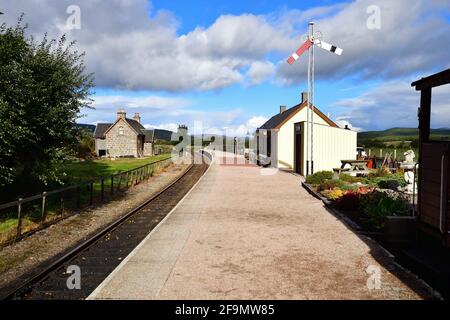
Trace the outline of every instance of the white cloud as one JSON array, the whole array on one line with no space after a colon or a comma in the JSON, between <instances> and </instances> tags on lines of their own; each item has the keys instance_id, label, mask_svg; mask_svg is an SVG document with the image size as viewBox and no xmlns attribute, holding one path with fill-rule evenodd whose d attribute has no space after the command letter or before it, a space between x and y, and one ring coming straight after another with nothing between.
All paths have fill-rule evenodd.
<instances>
[{"instance_id":1,"label":"white cloud","mask_svg":"<svg viewBox=\"0 0 450 320\"><path fill-rule=\"evenodd\" d=\"M349 77L387 79L400 78L414 74L432 71L450 66L447 58L450 47L450 25L443 16L444 12L449 12L448 1L437 0L433 1L385 0L357 0L337 6L324 17L315 19L315 30L319 30L323 34L322 39L344 49L342 56L338 56L321 49L316 48L316 75L318 79L334 80ZM287 65L284 60L279 62L277 72L279 82L283 84L290 84L305 80L306 74L306 55L304 55L293 65ZM365 24L369 16L366 12L367 7L374 4L380 7L381 13L381 29L369 30ZM285 17L285 23L295 25L296 19L301 13L289 12Z\"/></svg>"},{"instance_id":2,"label":"white cloud","mask_svg":"<svg viewBox=\"0 0 450 320\"><path fill-rule=\"evenodd\" d=\"M248 120L246 126L247 124L247 127L254 129L254 130L263 125L268 119L268 118L261 116L254 116Z\"/></svg>"},{"instance_id":3,"label":"white cloud","mask_svg":"<svg viewBox=\"0 0 450 320\"><path fill-rule=\"evenodd\" d=\"M334 103L333 107L339 107L343 112L336 118L343 123L347 122L351 123L356 130L379 129L384 129L394 127L418 127L417 110L420 104L420 93L411 88L410 83L413 81L400 81L396 80L385 83L369 90L360 95L353 98L342 99ZM450 86L443 86L434 89L432 99L432 111L431 124L432 128L450 127Z\"/></svg>"},{"instance_id":4,"label":"white cloud","mask_svg":"<svg viewBox=\"0 0 450 320\"><path fill-rule=\"evenodd\" d=\"M260 116L253 116L244 123L240 124L232 124L225 122L216 121L212 126L210 122L197 120L189 125L188 125L190 133L201 134L214 134L232 136L244 137L248 133L252 134L257 128L267 121L267 118ZM159 124L146 124L143 126L149 129L155 128L170 130L175 132L178 127L178 123L161 123ZM185 124L184 122L179 124ZM199 127L195 127L196 124Z\"/></svg>"},{"instance_id":5,"label":"white cloud","mask_svg":"<svg viewBox=\"0 0 450 320\"><path fill-rule=\"evenodd\" d=\"M178 124L174 123L160 123L162 124L154 125L146 124L143 126L147 129L161 129L168 130L173 132L177 132L178 126Z\"/></svg>"},{"instance_id":6,"label":"white cloud","mask_svg":"<svg viewBox=\"0 0 450 320\"><path fill-rule=\"evenodd\" d=\"M341 128L346 128L346 127L350 128L350 129L358 132L363 131L363 129L359 127L356 127L353 125L347 120L346 121L346 117L339 117L333 121Z\"/></svg>"},{"instance_id":7,"label":"white cloud","mask_svg":"<svg viewBox=\"0 0 450 320\"><path fill-rule=\"evenodd\" d=\"M265 62L255 61L250 66L249 70L247 71L247 75L250 79L251 84L255 85L260 83L266 80L272 76L274 74L275 70L275 66L273 63L269 62Z\"/></svg>"},{"instance_id":8,"label":"white cloud","mask_svg":"<svg viewBox=\"0 0 450 320\"><path fill-rule=\"evenodd\" d=\"M93 106L97 108L101 108L105 106L116 107L114 106L125 108L146 108L157 109L176 108L180 108L192 105L191 101L185 99L168 97L155 96L153 95L141 97L132 97L121 95L107 95L105 96L96 96L94 99Z\"/></svg>"},{"instance_id":9,"label":"white cloud","mask_svg":"<svg viewBox=\"0 0 450 320\"><path fill-rule=\"evenodd\" d=\"M270 78L273 72L274 56L283 58L277 65L277 78L279 83L292 84L304 79L306 67L303 57L293 66L287 65L284 60L301 44L302 34L306 33L306 22L311 19L316 21L316 29L321 31L325 40L340 46L345 50L341 57L317 49L316 73L318 78L340 78L360 74L366 78L397 78L416 72L433 69L440 63L442 68L449 66L447 56L450 49L450 26L441 13L449 10L445 0L420 1L398 0L358 0L342 4L311 8L307 10L283 10L265 15L222 15L210 26L197 28L186 34L177 35L179 23L169 11L151 9L148 0L79 0L75 3L81 8L81 29L68 31L69 38L78 40L78 46L86 51L89 70L95 72L97 86L107 87L173 91L194 90L216 90L240 83L245 84L245 76L249 76L251 84L258 84ZM29 32L39 38L47 31L51 37L67 30L65 23L68 16L65 9L74 2L67 0L42 0L38 1L20 0L0 0L0 7L7 13L1 17L13 25L21 12L26 12L25 20L30 24ZM366 26L367 15L366 8L374 3L381 8L381 30L368 30Z\"/></svg>"}]
</instances>

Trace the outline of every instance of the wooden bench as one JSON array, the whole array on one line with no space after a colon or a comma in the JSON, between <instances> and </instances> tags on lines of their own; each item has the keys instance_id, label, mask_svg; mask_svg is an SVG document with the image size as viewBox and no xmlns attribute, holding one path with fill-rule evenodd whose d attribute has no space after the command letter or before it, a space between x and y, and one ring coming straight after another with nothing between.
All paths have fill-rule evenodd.
<instances>
[{"instance_id":1,"label":"wooden bench","mask_svg":"<svg viewBox=\"0 0 450 320\"><path fill-rule=\"evenodd\" d=\"M367 166L367 160L341 160L342 164L340 168L334 168L333 170L334 174L333 175L333 179L339 179L339 175L344 172L349 174L352 175L358 176L359 175L365 175L369 174L370 171ZM350 167L345 167L348 166Z\"/></svg>"},{"instance_id":2,"label":"wooden bench","mask_svg":"<svg viewBox=\"0 0 450 320\"><path fill-rule=\"evenodd\" d=\"M344 173L350 172L350 169L348 168L333 168L333 179L339 179L340 174L346 172Z\"/></svg>"}]
</instances>

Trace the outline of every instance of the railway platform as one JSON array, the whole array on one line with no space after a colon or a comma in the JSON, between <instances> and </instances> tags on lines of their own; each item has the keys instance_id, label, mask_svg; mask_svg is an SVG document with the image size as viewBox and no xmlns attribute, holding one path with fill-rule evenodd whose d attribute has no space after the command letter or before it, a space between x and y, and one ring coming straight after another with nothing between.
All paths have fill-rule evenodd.
<instances>
[{"instance_id":1,"label":"railway platform","mask_svg":"<svg viewBox=\"0 0 450 320\"><path fill-rule=\"evenodd\" d=\"M301 177L290 172L265 169L251 165L239 165L231 160L227 163L213 163L205 175L172 211L120 264L89 297L89 299L423 299L432 298L431 292L425 284L393 262L393 257L371 239L356 233L324 207L322 203L310 195L301 186ZM216 153L216 158L226 158L232 155Z\"/></svg>"}]
</instances>

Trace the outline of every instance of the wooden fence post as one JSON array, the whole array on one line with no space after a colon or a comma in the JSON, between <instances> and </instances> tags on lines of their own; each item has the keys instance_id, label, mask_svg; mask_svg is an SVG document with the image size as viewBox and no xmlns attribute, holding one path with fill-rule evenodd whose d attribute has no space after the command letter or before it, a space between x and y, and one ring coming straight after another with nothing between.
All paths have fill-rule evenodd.
<instances>
[{"instance_id":1,"label":"wooden fence post","mask_svg":"<svg viewBox=\"0 0 450 320\"><path fill-rule=\"evenodd\" d=\"M90 205L94 204L93 203L93 182L90 182L89 186L90 188Z\"/></svg>"},{"instance_id":2,"label":"wooden fence post","mask_svg":"<svg viewBox=\"0 0 450 320\"><path fill-rule=\"evenodd\" d=\"M46 198L47 192L43 192L42 200L41 217L41 223L45 223L46 217Z\"/></svg>"},{"instance_id":3,"label":"wooden fence post","mask_svg":"<svg viewBox=\"0 0 450 320\"><path fill-rule=\"evenodd\" d=\"M62 191L60 200L61 204L61 217L63 217L64 213L64 208L65 210L64 205L64 191L63 193Z\"/></svg>"},{"instance_id":4,"label":"wooden fence post","mask_svg":"<svg viewBox=\"0 0 450 320\"><path fill-rule=\"evenodd\" d=\"M80 209L81 207L81 189L79 185L78 185L76 189L76 198L77 196L76 203L77 209Z\"/></svg>"},{"instance_id":5,"label":"wooden fence post","mask_svg":"<svg viewBox=\"0 0 450 320\"><path fill-rule=\"evenodd\" d=\"M18 201L18 207L17 205L18 211L18 222L17 226L16 239L20 237L21 236L22 222L22 198L19 198Z\"/></svg>"},{"instance_id":6,"label":"wooden fence post","mask_svg":"<svg viewBox=\"0 0 450 320\"><path fill-rule=\"evenodd\" d=\"M104 180L102 177L101 182L101 201L105 200L104 199Z\"/></svg>"},{"instance_id":7,"label":"wooden fence post","mask_svg":"<svg viewBox=\"0 0 450 320\"><path fill-rule=\"evenodd\" d=\"M123 174L119 173L118 183L117 187L117 191L120 192L121 181L122 179L122 175Z\"/></svg>"}]
</instances>

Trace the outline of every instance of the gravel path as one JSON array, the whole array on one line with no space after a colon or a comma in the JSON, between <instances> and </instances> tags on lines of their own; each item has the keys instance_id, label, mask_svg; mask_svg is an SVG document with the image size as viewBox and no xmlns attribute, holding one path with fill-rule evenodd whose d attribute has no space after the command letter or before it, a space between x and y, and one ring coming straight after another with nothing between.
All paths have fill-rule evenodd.
<instances>
[{"instance_id":1,"label":"gravel path","mask_svg":"<svg viewBox=\"0 0 450 320\"><path fill-rule=\"evenodd\" d=\"M354 232L325 208L322 202L314 198L301 187L299 177L287 172L273 173L270 169L215 164L197 186L159 228L152 233L92 295L90 299L433 299L434 294L427 285L397 265L389 255L375 242ZM378 273L380 282L376 281Z\"/></svg>"},{"instance_id":2,"label":"gravel path","mask_svg":"<svg viewBox=\"0 0 450 320\"><path fill-rule=\"evenodd\" d=\"M178 165L172 164L148 180L128 190L126 196L96 208L87 210L80 214L70 217L35 234L17 243L4 248L0 250L0 293L7 290L10 286L27 278L30 272L34 273L39 270L41 264L62 254L69 248L83 241L93 234L143 202L179 176L187 169L187 165Z\"/></svg>"}]
</instances>

